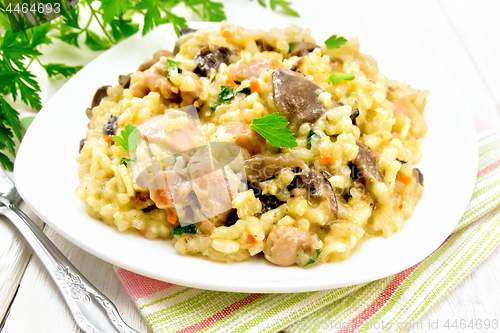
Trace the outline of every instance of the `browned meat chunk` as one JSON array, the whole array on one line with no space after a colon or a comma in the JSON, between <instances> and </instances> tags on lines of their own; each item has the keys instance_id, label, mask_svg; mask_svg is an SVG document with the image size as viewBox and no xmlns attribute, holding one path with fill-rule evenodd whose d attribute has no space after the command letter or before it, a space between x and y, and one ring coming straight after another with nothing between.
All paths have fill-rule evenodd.
<instances>
[{"instance_id":1,"label":"browned meat chunk","mask_svg":"<svg viewBox=\"0 0 500 333\"><path fill-rule=\"evenodd\" d=\"M195 57L195 60L197 64L197 67L194 72L201 76L208 76L211 69L218 70L222 62L229 66L230 60L230 52L228 48L220 46L212 45L207 45L202 47Z\"/></svg>"},{"instance_id":2,"label":"browned meat chunk","mask_svg":"<svg viewBox=\"0 0 500 333\"><path fill-rule=\"evenodd\" d=\"M251 129L249 125L244 123L234 122L236 123L229 123L223 124L227 132L232 134L236 144L242 148L246 149L251 155L259 154L264 152L266 147L266 140L262 136L252 129Z\"/></svg>"},{"instance_id":3,"label":"browned meat chunk","mask_svg":"<svg viewBox=\"0 0 500 333\"><path fill-rule=\"evenodd\" d=\"M285 117L289 122L289 128L295 130L305 122L313 123L326 111L323 105L319 100L319 94L324 91L316 84L306 79L303 75L284 68L279 68L274 71L273 76L274 98L279 114Z\"/></svg>"},{"instance_id":4,"label":"browned meat chunk","mask_svg":"<svg viewBox=\"0 0 500 333\"><path fill-rule=\"evenodd\" d=\"M293 169L295 170L300 169L303 173L308 171L308 167L304 162L288 153L276 155L259 154L254 156L244 162L247 180L251 182L262 181L275 177L280 170L287 168Z\"/></svg>"},{"instance_id":5,"label":"browned meat chunk","mask_svg":"<svg viewBox=\"0 0 500 333\"><path fill-rule=\"evenodd\" d=\"M291 51L288 55L289 57L296 56L300 56L298 57L304 56L311 52L316 48L320 48L320 46L314 43L300 41L302 42L297 42L293 43L293 46Z\"/></svg>"},{"instance_id":6,"label":"browned meat chunk","mask_svg":"<svg viewBox=\"0 0 500 333\"><path fill-rule=\"evenodd\" d=\"M153 54L153 59L148 61L144 63L139 66L138 71L144 71L148 69L154 64L159 61L162 56L169 58L171 58L175 55L173 53L167 50L159 50Z\"/></svg>"},{"instance_id":7,"label":"browned meat chunk","mask_svg":"<svg viewBox=\"0 0 500 333\"><path fill-rule=\"evenodd\" d=\"M373 184L383 181L383 177L380 169L376 166L374 156L370 149L361 142L356 142L359 148L359 152L356 158L353 163L359 172L362 177L368 181Z\"/></svg>"},{"instance_id":8,"label":"browned meat chunk","mask_svg":"<svg viewBox=\"0 0 500 333\"><path fill-rule=\"evenodd\" d=\"M297 255L301 249L310 247L310 234L298 228L279 226L273 229L268 236L264 248L265 259L279 266L290 266L296 263Z\"/></svg>"},{"instance_id":9,"label":"browned meat chunk","mask_svg":"<svg viewBox=\"0 0 500 333\"><path fill-rule=\"evenodd\" d=\"M92 101L91 108L93 108L99 105L101 101L104 97L107 97L107 88L112 87L108 85L98 88L94 96Z\"/></svg>"}]
</instances>

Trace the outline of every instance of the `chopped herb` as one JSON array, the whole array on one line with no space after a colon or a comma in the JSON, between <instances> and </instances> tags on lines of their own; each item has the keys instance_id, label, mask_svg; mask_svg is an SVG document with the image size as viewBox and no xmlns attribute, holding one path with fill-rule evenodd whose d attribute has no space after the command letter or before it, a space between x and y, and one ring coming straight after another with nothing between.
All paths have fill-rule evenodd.
<instances>
[{"instance_id":1,"label":"chopped herb","mask_svg":"<svg viewBox=\"0 0 500 333\"><path fill-rule=\"evenodd\" d=\"M134 151L137 145L138 138L140 133L138 129L132 123L128 123L125 129L121 131L121 137L119 136L114 136L112 140L119 144L126 150L130 151Z\"/></svg>"},{"instance_id":2,"label":"chopped herb","mask_svg":"<svg viewBox=\"0 0 500 333\"><path fill-rule=\"evenodd\" d=\"M235 96L234 89L231 85L223 84L221 87L221 91L218 96L218 101L216 105L212 107L212 113L219 106L223 104L228 104L232 98L233 99Z\"/></svg>"},{"instance_id":3,"label":"chopped herb","mask_svg":"<svg viewBox=\"0 0 500 333\"><path fill-rule=\"evenodd\" d=\"M289 43L289 48L288 53L291 53L292 52L294 47L294 43Z\"/></svg>"},{"instance_id":4,"label":"chopped herb","mask_svg":"<svg viewBox=\"0 0 500 333\"><path fill-rule=\"evenodd\" d=\"M246 87L242 89L236 92L236 93L240 93L248 95L252 94L251 93L251 89L250 87Z\"/></svg>"},{"instance_id":5,"label":"chopped herb","mask_svg":"<svg viewBox=\"0 0 500 333\"><path fill-rule=\"evenodd\" d=\"M170 80L170 71L172 71L176 70L179 74L183 72L183 70L178 66L181 64L180 62L169 59L167 59L167 70L166 68L167 79Z\"/></svg>"},{"instance_id":6,"label":"chopped herb","mask_svg":"<svg viewBox=\"0 0 500 333\"><path fill-rule=\"evenodd\" d=\"M343 74L345 73L338 73L335 72L331 73L328 79L328 83L334 85L340 82L345 80L348 81L352 80L356 77L355 76L353 73L349 73Z\"/></svg>"},{"instance_id":7,"label":"chopped herb","mask_svg":"<svg viewBox=\"0 0 500 333\"><path fill-rule=\"evenodd\" d=\"M264 117L260 118L253 119L252 124L249 126L272 144L274 146L279 148L282 146L288 148L292 148L298 146L295 138L292 131L285 127L290 123L282 116L278 116L277 112Z\"/></svg>"},{"instance_id":8,"label":"chopped herb","mask_svg":"<svg viewBox=\"0 0 500 333\"><path fill-rule=\"evenodd\" d=\"M316 259L309 259L309 261L302 267L305 267L311 264L315 263L322 251L322 249L316 249L316 255L317 253Z\"/></svg>"},{"instance_id":9,"label":"chopped herb","mask_svg":"<svg viewBox=\"0 0 500 333\"><path fill-rule=\"evenodd\" d=\"M135 162L137 158L135 156L132 160L128 158L123 157L122 159L121 157L120 164L122 165L126 165L124 166L128 167L128 163L133 162Z\"/></svg>"},{"instance_id":10,"label":"chopped herb","mask_svg":"<svg viewBox=\"0 0 500 333\"><path fill-rule=\"evenodd\" d=\"M326 45L328 49L332 49L339 48L347 42L347 40L343 37L337 37L337 35L332 35L332 36L328 38L325 42L325 46Z\"/></svg>"},{"instance_id":11,"label":"chopped herb","mask_svg":"<svg viewBox=\"0 0 500 333\"><path fill-rule=\"evenodd\" d=\"M315 136L319 138L321 137L319 135L315 133L313 129L310 129L310 130L307 137L307 147L311 147L311 140L313 136Z\"/></svg>"},{"instance_id":12,"label":"chopped herb","mask_svg":"<svg viewBox=\"0 0 500 333\"><path fill-rule=\"evenodd\" d=\"M180 235L184 233L195 234L197 231L197 227L193 224L191 224L183 227L179 227L174 230L173 235Z\"/></svg>"}]
</instances>

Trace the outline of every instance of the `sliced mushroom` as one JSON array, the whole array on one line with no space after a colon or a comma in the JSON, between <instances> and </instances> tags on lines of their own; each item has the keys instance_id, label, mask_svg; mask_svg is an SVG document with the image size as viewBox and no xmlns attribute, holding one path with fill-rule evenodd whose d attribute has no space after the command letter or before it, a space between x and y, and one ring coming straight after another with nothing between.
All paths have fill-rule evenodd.
<instances>
[{"instance_id":1,"label":"sliced mushroom","mask_svg":"<svg viewBox=\"0 0 500 333\"><path fill-rule=\"evenodd\" d=\"M92 101L91 108L93 108L99 105L101 101L104 97L107 97L107 88L112 87L108 85L106 85L97 89Z\"/></svg>"},{"instance_id":2,"label":"sliced mushroom","mask_svg":"<svg viewBox=\"0 0 500 333\"><path fill-rule=\"evenodd\" d=\"M298 57L304 56L311 52L316 48L320 48L320 46L314 43L301 41L299 42L294 42L291 51L288 55L289 57L296 56L300 56Z\"/></svg>"},{"instance_id":3,"label":"sliced mushroom","mask_svg":"<svg viewBox=\"0 0 500 333\"><path fill-rule=\"evenodd\" d=\"M258 48L259 48L260 52L269 51L273 51L275 50L274 46L270 44L266 41L263 39L259 39L255 41Z\"/></svg>"},{"instance_id":4,"label":"sliced mushroom","mask_svg":"<svg viewBox=\"0 0 500 333\"><path fill-rule=\"evenodd\" d=\"M265 194L258 196L258 198L262 204L262 208L261 213L263 214L268 211L271 210L275 209L285 203L281 201L275 196L270 194Z\"/></svg>"},{"instance_id":5,"label":"sliced mushroom","mask_svg":"<svg viewBox=\"0 0 500 333\"><path fill-rule=\"evenodd\" d=\"M370 183L374 184L378 182L382 182L383 178L382 174L380 170L376 165L374 156L371 150L361 142L356 142L359 148L359 152L356 158L353 162L355 166L359 171L360 175L365 179L367 179Z\"/></svg>"},{"instance_id":6,"label":"sliced mushroom","mask_svg":"<svg viewBox=\"0 0 500 333\"><path fill-rule=\"evenodd\" d=\"M274 100L280 115L284 116L289 122L289 128L293 130L298 129L299 126L305 122L313 123L325 113L326 111L323 105L319 100L319 94L324 90L314 83L306 79L303 75L284 68L278 68L273 73Z\"/></svg>"},{"instance_id":7,"label":"sliced mushroom","mask_svg":"<svg viewBox=\"0 0 500 333\"><path fill-rule=\"evenodd\" d=\"M353 125L356 125L356 119L359 115L360 114L359 109L356 109L352 111L350 117L351 120Z\"/></svg>"},{"instance_id":8,"label":"sliced mushroom","mask_svg":"<svg viewBox=\"0 0 500 333\"><path fill-rule=\"evenodd\" d=\"M295 170L300 169L302 173L308 171L308 167L304 162L288 153L276 155L259 154L254 156L244 162L247 180L251 182L262 181L275 177L280 170L287 168Z\"/></svg>"},{"instance_id":9,"label":"sliced mushroom","mask_svg":"<svg viewBox=\"0 0 500 333\"><path fill-rule=\"evenodd\" d=\"M307 195L308 199L316 199L328 202L331 211L335 217L338 213L338 206L335 192L332 187L331 184L321 172L313 168L311 168L307 174L301 176L301 180L305 187L307 191Z\"/></svg>"},{"instance_id":10,"label":"sliced mushroom","mask_svg":"<svg viewBox=\"0 0 500 333\"><path fill-rule=\"evenodd\" d=\"M310 233L295 227L278 226L271 231L266 240L264 247L265 258L269 261L280 266L290 266L296 263L298 253L302 249L310 249Z\"/></svg>"},{"instance_id":11,"label":"sliced mushroom","mask_svg":"<svg viewBox=\"0 0 500 333\"><path fill-rule=\"evenodd\" d=\"M129 88L130 87L131 77L131 72L130 74L124 75L119 75L119 79L118 80L119 84L125 88Z\"/></svg>"},{"instance_id":12,"label":"sliced mushroom","mask_svg":"<svg viewBox=\"0 0 500 333\"><path fill-rule=\"evenodd\" d=\"M197 29L192 29L194 28L185 27L187 28L180 28L179 30L180 36L183 36L197 31Z\"/></svg>"},{"instance_id":13,"label":"sliced mushroom","mask_svg":"<svg viewBox=\"0 0 500 333\"><path fill-rule=\"evenodd\" d=\"M87 108L86 111L86 116L90 119L91 119L93 115L92 108Z\"/></svg>"},{"instance_id":14,"label":"sliced mushroom","mask_svg":"<svg viewBox=\"0 0 500 333\"><path fill-rule=\"evenodd\" d=\"M114 136L116 133L117 121L117 117L115 116L111 116L108 121L104 124L102 128L103 130L103 134L109 136Z\"/></svg>"},{"instance_id":15,"label":"sliced mushroom","mask_svg":"<svg viewBox=\"0 0 500 333\"><path fill-rule=\"evenodd\" d=\"M225 128L227 133L232 133L233 137L235 143L242 148L246 149L251 155L259 154L264 152L266 147L266 140L262 136L252 129L249 125L244 123L235 122L233 123L227 123L223 125Z\"/></svg>"},{"instance_id":16,"label":"sliced mushroom","mask_svg":"<svg viewBox=\"0 0 500 333\"><path fill-rule=\"evenodd\" d=\"M305 59L304 57L300 57L295 63L291 65L289 69L292 71L300 71L299 68L305 63Z\"/></svg>"},{"instance_id":17,"label":"sliced mushroom","mask_svg":"<svg viewBox=\"0 0 500 333\"><path fill-rule=\"evenodd\" d=\"M420 185L424 186L424 177L421 171L417 168L413 168L412 173L413 178L415 178Z\"/></svg>"},{"instance_id":18,"label":"sliced mushroom","mask_svg":"<svg viewBox=\"0 0 500 333\"><path fill-rule=\"evenodd\" d=\"M85 139L81 139L79 146L79 153L80 153L84 146L86 139L84 138Z\"/></svg>"},{"instance_id":19,"label":"sliced mushroom","mask_svg":"<svg viewBox=\"0 0 500 333\"><path fill-rule=\"evenodd\" d=\"M135 208L143 210L155 206L152 209L156 208L155 203L150 197L150 192L148 191L136 191L135 196L131 197L130 202Z\"/></svg>"},{"instance_id":20,"label":"sliced mushroom","mask_svg":"<svg viewBox=\"0 0 500 333\"><path fill-rule=\"evenodd\" d=\"M211 69L215 69L217 71L222 63L229 65L230 61L230 50L225 47L213 45L207 45L202 47L195 57L195 60L197 64L197 68L193 71L197 74L204 77L208 76Z\"/></svg>"},{"instance_id":21,"label":"sliced mushroom","mask_svg":"<svg viewBox=\"0 0 500 333\"><path fill-rule=\"evenodd\" d=\"M154 64L159 61L161 57L164 57L171 58L175 55L173 53L167 50L159 50L153 54L153 59L146 62L145 62L139 66L138 71L144 71L148 69Z\"/></svg>"}]
</instances>

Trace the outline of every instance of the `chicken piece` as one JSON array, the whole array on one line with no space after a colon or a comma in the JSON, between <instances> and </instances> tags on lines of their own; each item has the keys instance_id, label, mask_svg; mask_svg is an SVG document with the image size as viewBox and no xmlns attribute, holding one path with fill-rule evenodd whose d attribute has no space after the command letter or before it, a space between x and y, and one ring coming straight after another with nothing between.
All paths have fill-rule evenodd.
<instances>
[{"instance_id":1,"label":"chicken piece","mask_svg":"<svg viewBox=\"0 0 500 333\"><path fill-rule=\"evenodd\" d=\"M281 169L289 168L295 170L300 169L302 173L308 172L308 167L304 162L288 153L284 154L275 155L259 154L254 156L244 162L247 180L251 182L262 181L275 177Z\"/></svg>"},{"instance_id":2,"label":"chicken piece","mask_svg":"<svg viewBox=\"0 0 500 333\"><path fill-rule=\"evenodd\" d=\"M278 60L261 57L256 57L251 60L248 64L241 63L235 64L230 65L228 69L228 77L233 80L240 82L246 79L256 78L260 77L261 73L269 69L283 68L283 66Z\"/></svg>"},{"instance_id":3,"label":"chicken piece","mask_svg":"<svg viewBox=\"0 0 500 333\"><path fill-rule=\"evenodd\" d=\"M278 226L271 231L266 240L264 247L265 258L269 261L280 266L290 266L296 263L297 255L300 250L310 248L310 233L307 232L295 227Z\"/></svg>"},{"instance_id":4,"label":"chicken piece","mask_svg":"<svg viewBox=\"0 0 500 333\"><path fill-rule=\"evenodd\" d=\"M170 130L169 132L166 132L164 127L166 122L165 116L161 115L147 120L138 126L140 132L150 143L154 143L166 148L175 153L185 151L194 148L193 137L197 132L195 125L191 120L184 126Z\"/></svg>"},{"instance_id":5,"label":"chicken piece","mask_svg":"<svg viewBox=\"0 0 500 333\"><path fill-rule=\"evenodd\" d=\"M231 133L236 144L242 148L246 149L251 155L259 154L264 152L266 147L266 140L259 134L255 131L246 123L235 122L233 123L226 123L223 125L225 128L227 133Z\"/></svg>"},{"instance_id":6,"label":"chicken piece","mask_svg":"<svg viewBox=\"0 0 500 333\"><path fill-rule=\"evenodd\" d=\"M153 54L153 59L146 62L145 62L139 66L138 71L144 71L148 69L153 65L160 60L161 57L173 58L174 54L171 52L167 50L159 50Z\"/></svg>"},{"instance_id":7,"label":"chicken piece","mask_svg":"<svg viewBox=\"0 0 500 333\"><path fill-rule=\"evenodd\" d=\"M240 181L231 169L223 169L215 163L217 161L211 160L208 151L205 152L198 152L192 156L187 168L191 181L192 188L199 202L199 210L202 216L209 219L232 210L232 201L238 190ZM212 163L214 163L216 168L213 168Z\"/></svg>"},{"instance_id":8,"label":"chicken piece","mask_svg":"<svg viewBox=\"0 0 500 333\"><path fill-rule=\"evenodd\" d=\"M211 234L217 227L224 226L228 218L235 210L234 208L216 216L200 222L199 227L200 231L207 234Z\"/></svg>"},{"instance_id":9,"label":"chicken piece","mask_svg":"<svg viewBox=\"0 0 500 333\"><path fill-rule=\"evenodd\" d=\"M280 68L274 71L273 76L274 98L276 105L280 115L285 117L289 122L288 127L292 130L296 130L305 122L313 123L323 115L327 110L319 100L319 94L324 90L314 83L306 79L302 74L294 72L288 69Z\"/></svg>"}]
</instances>

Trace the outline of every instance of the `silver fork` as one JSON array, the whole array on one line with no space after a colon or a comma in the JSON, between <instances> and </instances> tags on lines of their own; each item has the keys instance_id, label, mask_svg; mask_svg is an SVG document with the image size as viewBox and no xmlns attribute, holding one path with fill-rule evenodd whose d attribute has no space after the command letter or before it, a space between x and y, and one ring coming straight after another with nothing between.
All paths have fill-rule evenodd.
<instances>
[{"instance_id":1,"label":"silver fork","mask_svg":"<svg viewBox=\"0 0 500 333\"><path fill-rule=\"evenodd\" d=\"M4 171L0 168L0 213L12 221L31 246L42 262L63 296L78 326L86 333L112 333L116 332L125 333L140 333L127 325L120 316L115 305L89 282L69 261L46 236L30 218L16 206L20 197L13 183L6 175Z\"/></svg>"}]
</instances>

